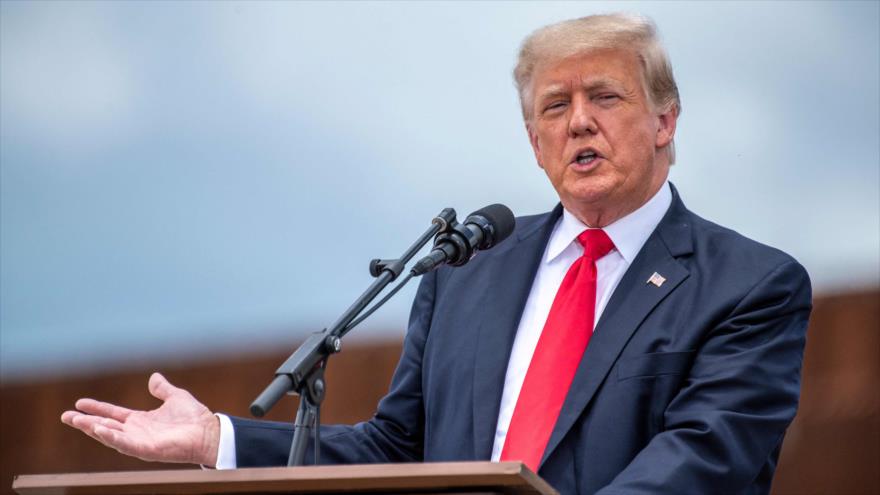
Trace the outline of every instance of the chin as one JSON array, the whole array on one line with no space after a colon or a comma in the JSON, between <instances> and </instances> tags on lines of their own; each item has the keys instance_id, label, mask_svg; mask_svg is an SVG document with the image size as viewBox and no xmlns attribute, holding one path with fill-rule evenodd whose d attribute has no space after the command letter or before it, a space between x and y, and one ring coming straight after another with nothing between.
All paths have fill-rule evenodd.
<instances>
[{"instance_id":1,"label":"chin","mask_svg":"<svg viewBox=\"0 0 880 495\"><path fill-rule=\"evenodd\" d=\"M577 184L565 193L571 202L581 205L598 205L607 200L611 194L613 188L598 184Z\"/></svg>"}]
</instances>

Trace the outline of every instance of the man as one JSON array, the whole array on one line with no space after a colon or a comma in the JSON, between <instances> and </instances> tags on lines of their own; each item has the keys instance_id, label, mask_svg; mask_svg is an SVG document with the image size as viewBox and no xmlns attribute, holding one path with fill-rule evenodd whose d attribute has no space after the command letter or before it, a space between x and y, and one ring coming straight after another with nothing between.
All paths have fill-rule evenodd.
<instances>
[{"instance_id":1,"label":"man","mask_svg":"<svg viewBox=\"0 0 880 495\"><path fill-rule=\"evenodd\" d=\"M403 353L390 389L372 420L353 426L328 426L322 434L322 462L391 462L465 460L522 460L563 493L768 493L784 432L796 412L803 347L811 295L806 271L789 256L706 221L688 211L667 179L680 103L670 65L650 22L637 16L607 15L567 21L537 31L524 41L515 73L527 130L536 157L562 201L552 213L519 219L512 238L460 268L445 268L425 276L415 299ZM150 378L150 391L165 403L156 411L138 412L84 398L61 419L121 452L147 459L224 466L284 465L290 442L290 425L215 416L191 396L157 374Z\"/></svg>"}]
</instances>

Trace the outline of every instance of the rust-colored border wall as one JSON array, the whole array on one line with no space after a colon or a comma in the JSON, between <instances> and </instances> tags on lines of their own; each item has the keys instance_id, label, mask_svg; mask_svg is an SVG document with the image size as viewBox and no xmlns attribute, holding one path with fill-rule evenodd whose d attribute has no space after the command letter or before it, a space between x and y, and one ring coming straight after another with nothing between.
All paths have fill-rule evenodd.
<instances>
[{"instance_id":1,"label":"rust-colored border wall","mask_svg":"<svg viewBox=\"0 0 880 495\"><path fill-rule=\"evenodd\" d=\"M858 293L816 298L808 332L799 411L786 436L773 489L774 495L873 495L880 494L880 289Z\"/></svg>"},{"instance_id":2,"label":"rust-colored border wall","mask_svg":"<svg viewBox=\"0 0 880 495\"><path fill-rule=\"evenodd\" d=\"M809 332L800 412L787 436L774 486L774 494L880 494L880 295L880 289L862 292L817 298ZM137 408L152 408L158 403L146 393L146 381L151 369L133 369L98 376L46 380L39 383L6 385L0 388L0 493L11 493L12 474L157 469L168 468L119 455L58 422L62 411L71 407L76 398L87 396L111 401ZM400 352L400 342L353 345L334 358L328 370L328 396L321 418L327 423L351 423L371 417L378 399L384 394ZM293 347L291 343L278 353L234 357L226 356L184 368L162 364L161 369L172 382L191 391L212 409L247 417L247 406ZM289 421L295 412L295 399L285 399L272 411L270 419Z\"/></svg>"}]
</instances>

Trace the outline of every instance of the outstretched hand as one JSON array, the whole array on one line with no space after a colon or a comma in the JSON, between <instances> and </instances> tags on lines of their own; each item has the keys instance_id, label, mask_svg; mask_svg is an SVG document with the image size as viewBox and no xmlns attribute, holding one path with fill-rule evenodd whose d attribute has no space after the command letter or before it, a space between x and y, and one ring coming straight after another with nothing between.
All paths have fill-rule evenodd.
<instances>
[{"instance_id":1,"label":"outstretched hand","mask_svg":"<svg viewBox=\"0 0 880 495\"><path fill-rule=\"evenodd\" d=\"M80 430L102 443L124 454L148 461L191 463L212 466L216 464L220 433L219 419L187 391L173 385L159 373L153 373L149 380L149 391L155 397L163 401L162 406L150 411L138 411L90 399L79 399L75 405L77 411L65 411L60 418L62 422Z\"/></svg>"}]
</instances>

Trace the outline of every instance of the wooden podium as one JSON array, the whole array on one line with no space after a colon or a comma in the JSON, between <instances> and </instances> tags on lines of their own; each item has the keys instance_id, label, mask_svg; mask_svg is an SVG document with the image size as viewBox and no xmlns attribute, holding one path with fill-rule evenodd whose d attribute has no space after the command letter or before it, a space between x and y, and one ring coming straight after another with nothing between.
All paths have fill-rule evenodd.
<instances>
[{"instance_id":1,"label":"wooden podium","mask_svg":"<svg viewBox=\"0 0 880 495\"><path fill-rule=\"evenodd\" d=\"M555 490L520 462L453 462L445 463L381 464L367 465L253 468L222 471L208 470L178 470L30 475L16 476L12 488L21 495L50 494L54 495L69 494L131 495L138 494L228 494L387 493L555 494Z\"/></svg>"}]
</instances>

